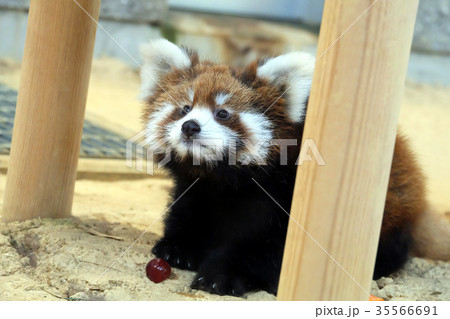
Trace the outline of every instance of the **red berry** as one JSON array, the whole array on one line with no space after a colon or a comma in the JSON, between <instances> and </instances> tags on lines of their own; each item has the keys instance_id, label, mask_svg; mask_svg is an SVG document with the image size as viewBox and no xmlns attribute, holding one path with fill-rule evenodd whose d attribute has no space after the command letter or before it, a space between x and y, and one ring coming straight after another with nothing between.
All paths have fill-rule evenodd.
<instances>
[{"instance_id":1,"label":"red berry","mask_svg":"<svg viewBox=\"0 0 450 319\"><path fill-rule=\"evenodd\" d=\"M146 267L146 273L148 278L155 283L157 283L161 282L165 280L169 277L171 272L171 268L169 264L164 259L156 258L151 260L150 260Z\"/></svg>"}]
</instances>

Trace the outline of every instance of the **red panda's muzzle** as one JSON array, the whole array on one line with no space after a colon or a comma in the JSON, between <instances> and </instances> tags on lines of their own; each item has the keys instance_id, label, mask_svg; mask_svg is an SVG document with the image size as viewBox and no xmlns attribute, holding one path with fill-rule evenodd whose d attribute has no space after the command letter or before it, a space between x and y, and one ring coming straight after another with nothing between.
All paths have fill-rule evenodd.
<instances>
[{"instance_id":1,"label":"red panda's muzzle","mask_svg":"<svg viewBox=\"0 0 450 319\"><path fill-rule=\"evenodd\" d=\"M181 130L185 137L190 138L200 133L201 129L200 125L194 120L188 120L182 124Z\"/></svg>"}]
</instances>

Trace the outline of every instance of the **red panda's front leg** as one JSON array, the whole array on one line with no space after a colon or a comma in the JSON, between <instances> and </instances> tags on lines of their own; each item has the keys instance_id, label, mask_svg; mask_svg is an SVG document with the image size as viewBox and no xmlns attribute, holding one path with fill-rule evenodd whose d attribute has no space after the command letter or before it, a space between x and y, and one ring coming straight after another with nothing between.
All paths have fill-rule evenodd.
<instances>
[{"instance_id":1,"label":"red panda's front leg","mask_svg":"<svg viewBox=\"0 0 450 319\"><path fill-rule=\"evenodd\" d=\"M171 205L164 222L164 236L156 244L152 249L152 253L159 258L165 259L171 266L182 269L197 270L204 251L204 239L205 227L201 212L196 205L196 197L191 194L186 194L181 197L179 193L185 190L184 183L176 186L174 194L174 201Z\"/></svg>"}]
</instances>

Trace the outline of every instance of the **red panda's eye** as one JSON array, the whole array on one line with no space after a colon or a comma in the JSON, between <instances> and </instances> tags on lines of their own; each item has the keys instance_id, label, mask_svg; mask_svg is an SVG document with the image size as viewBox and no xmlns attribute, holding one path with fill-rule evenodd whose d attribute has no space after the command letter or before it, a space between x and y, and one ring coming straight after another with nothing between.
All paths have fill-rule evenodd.
<instances>
[{"instance_id":1,"label":"red panda's eye","mask_svg":"<svg viewBox=\"0 0 450 319\"><path fill-rule=\"evenodd\" d=\"M216 117L222 120L224 120L228 119L230 114L229 113L228 111L224 110L220 110L216 113Z\"/></svg>"},{"instance_id":2,"label":"red panda's eye","mask_svg":"<svg viewBox=\"0 0 450 319\"><path fill-rule=\"evenodd\" d=\"M185 115L191 111L191 106L187 105L185 105L182 109L181 113L184 115Z\"/></svg>"}]
</instances>

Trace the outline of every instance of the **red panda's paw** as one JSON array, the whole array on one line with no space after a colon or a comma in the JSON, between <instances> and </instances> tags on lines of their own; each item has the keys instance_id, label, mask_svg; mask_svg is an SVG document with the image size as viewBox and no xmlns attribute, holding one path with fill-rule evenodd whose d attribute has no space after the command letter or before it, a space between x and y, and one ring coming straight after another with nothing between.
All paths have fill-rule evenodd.
<instances>
[{"instance_id":1,"label":"red panda's paw","mask_svg":"<svg viewBox=\"0 0 450 319\"><path fill-rule=\"evenodd\" d=\"M224 295L230 295L240 297L247 292L253 290L253 286L249 283L248 279L242 276L237 276L230 273L218 273L220 272L207 273L199 272L196 276L191 284L191 288L206 291L213 294Z\"/></svg>"},{"instance_id":2,"label":"red panda's paw","mask_svg":"<svg viewBox=\"0 0 450 319\"><path fill-rule=\"evenodd\" d=\"M163 238L152 248L152 252L156 257L161 258L165 260L173 267L181 269L193 270L197 270L198 266L197 253L196 255L195 249L190 249L187 245L179 244L165 238Z\"/></svg>"}]
</instances>

